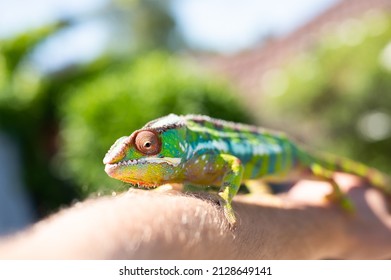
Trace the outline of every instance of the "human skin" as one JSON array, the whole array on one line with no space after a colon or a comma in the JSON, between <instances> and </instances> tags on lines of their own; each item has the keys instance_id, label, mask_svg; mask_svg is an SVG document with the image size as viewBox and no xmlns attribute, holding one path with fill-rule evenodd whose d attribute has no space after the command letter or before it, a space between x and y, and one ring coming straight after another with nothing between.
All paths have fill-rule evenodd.
<instances>
[{"instance_id":1,"label":"human skin","mask_svg":"<svg viewBox=\"0 0 391 280\"><path fill-rule=\"evenodd\" d=\"M154 191L132 190L116 196L91 199L78 203L39 222L28 229L0 241L0 259L7 259L322 259L326 258L349 259L382 259L391 257L391 217L387 209L386 198L377 190L365 187L358 178L345 174L336 174L335 178L355 204L356 211L350 214L342 211L338 206L324 199L324 195L331 191L331 186L324 182L300 181L287 193L280 195L239 195L235 197L233 205L238 219L236 229L230 229L218 204L211 199L185 195L172 191Z\"/></svg>"}]
</instances>

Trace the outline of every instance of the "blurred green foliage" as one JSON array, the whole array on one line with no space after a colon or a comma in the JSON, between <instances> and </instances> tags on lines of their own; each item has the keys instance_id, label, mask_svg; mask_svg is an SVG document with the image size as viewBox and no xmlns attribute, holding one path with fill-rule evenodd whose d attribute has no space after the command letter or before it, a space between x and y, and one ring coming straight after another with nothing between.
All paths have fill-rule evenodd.
<instances>
[{"instance_id":1,"label":"blurred green foliage","mask_svg":"<svg viewBox=\"0 0 391 280\"><path fill-rule=\"evenodd\" d=\"M42 214L56 208L63 203L69 203L75 195L71 185L67 182L59 179L50 168L49 162L53 152L51 148L55 131L55 121L47 113L49 106L47 93L44 87L44 77L36 71L30 62L29 58L31 54L40 43L64 25L60 23L28 32L17 36L0 41L0 131L8 134L20 148L24 180L37 206L38 212Z\"/></svg>"},{"instance_id":2,"label":"blurred green foliage","mask_svg":"<svg viewBox=\"0 0 391 280\"><path fill-rule=\"evenodd\" d=\"M104 155L117 138L125 135L129 135L135 130L140 128L150 120L172 113L180 114L193 113L205 114L229 120L247 122L251 121L249 115L234 96L226 83L203 75L177 59L160 52L155 52L124 62L112 66L105 71L72 87L66 95L65 99L59 103L61 110L61 135L60 156L57 160L57 164L63 175L69 178L74 178L81 187L84 195L92 192L120 190L126 185L108 177L103 170L102 160Z\"/></svg>"},{"instance_id":3,"label":"blurred green foliage","mask_svg":"<svg viewBox=\"0 0 391 280\"><path fill-rule=\"evenodd\" d=\"M311 50L297 56L283 67L271 71L267 94L264 102L270 106L264 109L269 118L286 120L283 126L302 133L308 143L318 148L357 159L385 171L391 172L391 40L391 21L389 16L380 12L369 12L360 19L348 19L343 22L328 29L318 40Z\"/></svg>"}]
</instances>

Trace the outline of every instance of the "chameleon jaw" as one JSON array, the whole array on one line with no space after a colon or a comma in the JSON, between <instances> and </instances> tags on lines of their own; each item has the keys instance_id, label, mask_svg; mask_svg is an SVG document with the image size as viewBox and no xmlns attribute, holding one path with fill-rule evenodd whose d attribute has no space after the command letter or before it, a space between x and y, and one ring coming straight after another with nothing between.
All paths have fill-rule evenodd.
<instances>
[{"instance_id":1,"label":"chameleon jaw","mask_svg":"<svg viewBox=\"0 0 391 280\"><path fill-rule=\"evenodd\" d=\"M151 158L146 158L122 161L115 163L106 163L105 167L105 171L110 177L129 183L136 184L136 185L150 188L151 187L155 187L160 184L157 182L146 182L141 179L135 179L131 177L123 176L122 177L120 169L133 166L133 168L138 168L134 166L151 165L157 165L166 164L175 167L180 164L182 158L175 158L165 157L161 158L149 157ZM136 173L140 173L137 170Z\"/></svg>"},{"instance_id":2,"label":"chameleon jaw","mask_svg":"<svg viewBox=\"0 0 391 280\"><path fill-rule=\"evenodd\" d=\"M156 187L156 184L151 183L142 181L139 179L134 179L121 176L122 175L118 173L118 169L125 166L135 165L137 164L137 160L130 160L128 161L121 162L110 164L106 164L105 167L105 172L111 177L122 181L128 183L147 188L151 188Z\"/></svg>"},{"instance_id":3,"label":"chameleon jaw","mask_svg":"<svg viewBox=\"0 0 391 280\"><path fill-rule=\"evenodd\" d=\"M133 166L147 164L167 164L173 167L175 167L179 165L181 161L181 158L175 158L165 157L161 158L153 157L149 157L151 158L146 158L130 160L117 162L115 163L106 163L105 166L105 171L109 176L114 175L116 170L119 168L129 166Z\"/></svg>"}]
</instances>

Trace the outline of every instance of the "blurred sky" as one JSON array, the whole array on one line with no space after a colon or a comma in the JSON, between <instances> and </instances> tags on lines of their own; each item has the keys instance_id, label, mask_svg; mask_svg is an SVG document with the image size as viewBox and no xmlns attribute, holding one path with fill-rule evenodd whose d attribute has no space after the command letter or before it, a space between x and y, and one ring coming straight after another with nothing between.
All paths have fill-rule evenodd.
<instances>
[{"instance_id":1,"label":"blurred sky","mask_svg":"<svg viewBox=\"0 0 391 280\"><path fill-rule=\"evenodd\" d=\"M324 10L338 1L336 0L292 0L288 1L284 0L263 1L257 0L176 0L173 8L174 14L180 24L179 28L189 43L199 48L216 50L226 52L233 52L248 47L257 42L264 36L273 35L278 36L283 35L293 30L299 26L305 23Z\"/></svg>"},{"instance_id":2,"label":"blurred sky","mask_svg":"<svg viewBox=\"0 0 391 280\"><path fill-rule=\"evenodd\" d=\"M178 28L188 43L195 48L230 53L246 48L257 42L265 36L286 34L309 20L339 0L275 0L271 1L249 0L173 0L172 11L179 25ZM103 23L92 16L107 4L110 0L11 0L0 0L0 37L7 37L19 32L64 18L84 19L70 30L66 30L48 42L41 50L45 54L43 63L50 69L54 69L63 64L92 59L104 50L105 42L109 37L107 33L111 31Z\"/></svg>"}]
</instances>

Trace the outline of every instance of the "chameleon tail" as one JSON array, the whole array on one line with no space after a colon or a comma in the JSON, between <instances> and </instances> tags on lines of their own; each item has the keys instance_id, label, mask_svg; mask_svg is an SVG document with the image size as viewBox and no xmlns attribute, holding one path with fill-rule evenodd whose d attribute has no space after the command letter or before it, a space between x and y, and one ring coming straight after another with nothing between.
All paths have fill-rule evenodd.
<instances>
[{"instance_id":1,"label":"chameleon tail","mask_svg":"<svg viewBox=\"0 0 391 280\"><path fill-rule=\"evenodd\" d=\"M368 181L370 184L386 193L391 196L391 178L385 174L374 168L369 167L359 162L356 162L348 159L342 158L337 163L337 171L339 171L353 174L361 177Z\"/></svg>"},{"instance_id":2,"label":"chameleon tail","mask_svg":"<svg viewBox=\"0 0 391 280\"><path fill-rule=\"evenodd\" d=\"M379 189L391 197L391 179L390 177L374 168L365 165L359 162L345 158L323 153L313 153L301 152L301 157L304 162L309 165L314 164L318 164L328 170L332 171L336 171L343 172L358 176L368 181L369 184Z\"/></svg>"}]
</instances>

